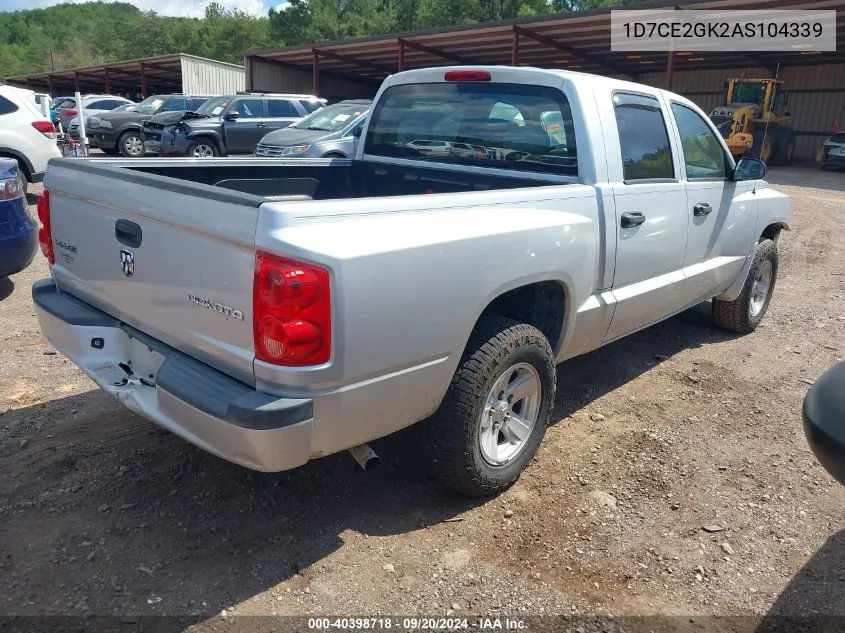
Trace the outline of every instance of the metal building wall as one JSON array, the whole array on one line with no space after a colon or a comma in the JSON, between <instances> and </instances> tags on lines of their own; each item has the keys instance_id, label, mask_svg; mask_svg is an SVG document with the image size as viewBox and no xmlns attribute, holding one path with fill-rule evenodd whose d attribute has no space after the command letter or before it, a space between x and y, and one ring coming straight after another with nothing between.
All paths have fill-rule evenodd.
<instances>
[{"instance_id":1,"label":"metal building wall","mask_svg":"<svg viewBox=\"0 0 845 633\"><path fill-rule=\"evenodd\" d=\"M182 76L182 89L184 93L195 94L232 94L236 92L245 90L245 71L243 67L185 55L187 56L182 56L181 64Z\"/></svg>"},{"instance_id":2,"label":"metal building wall","mask_svg":"<svg viewBox=\"0 0 845 633\"><path fill-rule=\"evenodd\" d=\"M267 92L313 94L313 74L310 70L306 71L288 67L254 58L250 58L246 60L247 85L249 90ZM371 98L375 93L378 87L372 84L356 82L321 73L319 77L319 97L335 100L353 98Z\"/></svg>"},{"instance_id":3,"label":"metal building wall","mask_svg":"<svg viewBox=\"0 0 845 633\"><path fill-rule=\"evenodd\" d=\"M796 66L782 68L778 76L785 81L785 88L788 93L788 111L792 113L794 129L796 133L796 158L813 160L824 139L832 132L835 125L845 130L845 64L827 64L823 65L796 67ZM707 113L722 103L725 79L731 76L739 76L742 72L749 77L772 77L771 72L761 68L749 67L744 69L683 71L674 73L672 90L693 100ZM637 81L659 87L666 87L666 72L642 74Z\"/></svg>"}]
</instances>

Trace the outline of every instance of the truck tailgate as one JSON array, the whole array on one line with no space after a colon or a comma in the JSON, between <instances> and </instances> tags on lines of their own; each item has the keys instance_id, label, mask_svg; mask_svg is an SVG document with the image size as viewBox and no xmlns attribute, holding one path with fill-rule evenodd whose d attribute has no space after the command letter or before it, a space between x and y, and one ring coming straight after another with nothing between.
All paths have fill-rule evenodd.
<instances>
[{"instance_id":1,"label":"truck tailgate","mask_svg":"<svg viewBox=\"0 0 845 633\"><path fill-rule=\"evenodd\" d=\"M51 162L44 185L50 192L51 225L55 256L52 273L59 290L69 293L129 325L249 384L254 384L253 362L252 287L254 264L254 237L261 197L116 167L98 165L92 160L62 159Z\"/></svg>"}]
</instances>

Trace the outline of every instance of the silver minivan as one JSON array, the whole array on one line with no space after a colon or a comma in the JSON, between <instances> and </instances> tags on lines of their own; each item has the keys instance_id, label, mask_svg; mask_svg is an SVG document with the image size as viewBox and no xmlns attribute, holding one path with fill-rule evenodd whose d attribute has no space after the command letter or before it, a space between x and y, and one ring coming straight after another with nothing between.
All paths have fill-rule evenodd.
<instances>
[{"instance_id":1,"label":"silver minivan","mask_svg":"<svg viewBox=\"0 0 845 633\"><path fill-rule=\"evenodd\" d=\"M307 116L288 127L270 132L260 140L254 152L255 156L274 157L335 158L348 158L354 156L358 140L357 133L363 126L372 101L361 99L342 101L325 107Z\"/></svg>"}]
</instances>

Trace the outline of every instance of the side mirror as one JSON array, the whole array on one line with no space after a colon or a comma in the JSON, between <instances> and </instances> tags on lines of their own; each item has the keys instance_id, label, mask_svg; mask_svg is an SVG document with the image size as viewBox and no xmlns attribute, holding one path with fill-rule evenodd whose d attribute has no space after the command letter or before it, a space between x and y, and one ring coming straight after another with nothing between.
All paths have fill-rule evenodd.
<instances>
[{"instance_id":1,"label":"side mirror","mask_svg":"<svg viewBox=\"0 0 845 633\"><path fill-rule=\"evenodd\" d=\"M808 391L804 398L802 414L806 439L812 451L820 464L836 479L845 486L845 387L845 363L839 363L821 376Z\"/></svg>"},{"instance_id":2,"label":"side mirror","mask_svg":"<svg viewBox=\"0 0 845 633\"><path fill-rule=\"evenodd\" d=\"M742 157L737 162L733 174L733 181L759 180L764 178L767 172L766 164L762 160Z\"/></svg>"},{"instance_id":3,"label":"side mirror","mask_svg":"<svg viewBox=\"0 0 845 633\"><path fill-rule=\"evenodd\" d=\"M225 120L233 121L239 118L239 113L237 112L228 112L225 116Z\"/></svg>"}]
</instances>

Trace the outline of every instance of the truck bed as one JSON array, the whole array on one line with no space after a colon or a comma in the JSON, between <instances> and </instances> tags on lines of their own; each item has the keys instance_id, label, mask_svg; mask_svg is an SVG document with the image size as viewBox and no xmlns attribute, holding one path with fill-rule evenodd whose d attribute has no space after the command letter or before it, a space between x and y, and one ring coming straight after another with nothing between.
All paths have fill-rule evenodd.
<instances>
[{"instance_id":1,"label":"truck bed","mask_svg":"<svg viewBox=\"0 0 845 633\"><path fill-rule=\"evenodd\" d=\"M409 195L431 193L450 193L531 187L560 184L560 178L553 181L540 177L515 177L498 175L494 173L463 173L450 169L420 166L397 166L346 159L214 159L198 161L194 159L95 160L87 161L76 160L64 166L94 173L115 175L115 166L125 171L123 178L142 184L152 184L170 190L179 185L179 180L260 196L265 199L281 196L306 196L315 200Z\"/></svg>"}]
</instances>

